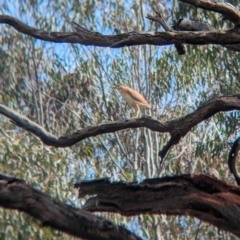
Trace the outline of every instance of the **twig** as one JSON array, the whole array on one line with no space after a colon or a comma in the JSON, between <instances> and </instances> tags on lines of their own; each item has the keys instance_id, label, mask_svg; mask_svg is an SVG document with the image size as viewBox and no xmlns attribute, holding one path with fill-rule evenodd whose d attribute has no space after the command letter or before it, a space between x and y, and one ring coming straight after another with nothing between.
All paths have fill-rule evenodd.
<instances>
[{"instance_id":1,"label":"twig","mask_svg":"<svg viewBox=\"0 0 240 240\"><path fill-rule=\"evenodd\" d=\"M158 12L153 6L154 13L155 11L155 16L148 14L147 13L147 18L153 21L155 21L159 23L160 23L160 24L165 30L165 31L169 32L167 31L172 31L172 29L168 26L160 13L161 12ZM178 44L176 43L174 44L176 49L177 49L179 55L182 55L186 53L185 48L183 44Z\"/></svg>"}]
</instances>

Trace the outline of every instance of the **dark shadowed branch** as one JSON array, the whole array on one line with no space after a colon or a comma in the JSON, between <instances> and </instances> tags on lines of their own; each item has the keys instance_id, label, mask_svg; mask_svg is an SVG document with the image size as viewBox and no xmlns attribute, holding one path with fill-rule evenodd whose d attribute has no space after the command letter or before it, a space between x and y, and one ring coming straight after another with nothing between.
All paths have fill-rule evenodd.
<instances>
[{"instance_id":1,"label":"dark shadowed branch","mask_svg":"<svg viewBox=\"0 0 240 240\"><path fill-rule=\"evenodd\" d=\"M57 201L48 195L43 193L27 184L24 181L2 175L0 175L0 206L5 208L14 209L25 212L37 219L40 220L43 226L49 226L75 236L90 240L94 239L98 240L119 239L139 240L140 238L123 227L121 226L117 226L112 222L104 218L95 216L85 210L77 209L63 203Z\"/></svg>"},{"instance_id":2,"label":"dark shadowed branch","mask_svg":"<svg viewBox=\"0 0 240 240\"><path fill-rule=\"evenodd\" d=\"M227 19L233 23L238 27L240 26L240 13L238 9L232 5L228 3L224 3L217 0L179 0L180 2L187 3L193 6L197 7L211 11L219 13L222 15Z\"/></svg>"},{"instance_id":3,"label":"dark shadowed branch","mask_svg":"<svg viewBox=\"0 0 240 240\"><path fill-rule=\"evenodd\" d=\"M79 188L79 198L83 197L87 195L94 195L94 197L89 198L85 204L84 209L94 212L100 212L105 211L110 212L114 212L129 216L143 214L157 214L180 215L188 215L207 222L219 228L231 232L240 238L240 231L239 227L240 221L240 188L233 186L209 176L203 175L196 176L184 175L185 176L168 177L152 179L147 179L140 183L111 182L107 179L88 181L75 184L75 187Z\"/></svg>"},{"instance_id":4,"label":"dark shadowed branch","mask_svg":"<svg viewBox=\"0 0 240 240\"><path fill-rule=\"evenodd\" d=\"M102 134L110 133L126 129L145 127L153 131L160 132L169 132L171 136L170 140L164 148L159 154L163 159L171 147L179 142L181 138L185 136L191 129L193 127L217 113L223 111L240 110L240 95L232 95L228 96L224 96L212 98L204 103L195 111L183 117L168 121L161 121L146 116L136 119L134 119L105 123L81 129L73 133L59 137L55 136L48 132L42 127L34 122L0 103L0 113L11 119L15 124L32 133L38 137L47 145L58 147L66 147L71 146L84 139Z\"/></svg>"},{"instance_id":5,"label":"dark shadowed branch","mask_svg":"<svg viewBox=\"0 0 240 240\"><path fill-rule=\"evenodd\" d=\"M238 157L238 153L240 149L240 137L238 138L237 138L233 144L231 149L229 153L228 164L230 171L234 176L236 181L239 186L240 184L240 177L237 170L236 166L236 162Z\"/></svg>"}]
</instances>

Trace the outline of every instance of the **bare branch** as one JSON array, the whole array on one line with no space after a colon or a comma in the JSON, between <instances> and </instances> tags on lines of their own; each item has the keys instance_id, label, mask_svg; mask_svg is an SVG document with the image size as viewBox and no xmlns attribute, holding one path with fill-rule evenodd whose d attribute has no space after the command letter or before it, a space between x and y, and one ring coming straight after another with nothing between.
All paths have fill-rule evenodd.
<instances>
[{"instance_id":1,"label":"bare branch","mask_svg":"<svg viewBox=\"0 0 240 240\"><path fill-rule=\"evenodd\" d=\"M240 13L237 8L232 5L228 3L218 2L220 1L214 0L179 0L179 1L190 4L191 5L204 9L222 14L225 18L232 22L239 27L240 27Z\"/></svg>"},{"instance_id":2,"label":"bare branch","mask_svg":"<svg viewBox=\"0 0 240 240\"><path fill-rule=\"evenodd\" d=\"M159 12L155 9L154 8L155 15L147 14L147 18L153 21L155 21L159 23L164 29L166 31L172 31L171 29L167 24L163 18L160 12Z\"/></svg>"},{"instance_id":3,"label":"bare branch","mask_svg":"<svg viewBox=\"0 0 240 240\"><path fill-rule=\"evenodd\" d=\"M0 104L0 113L1 113L12 120L13 123L26 130L32 133L40 138L46 145L57 146L61 146L61 144L57 137L48 132L42 127L38 124L25 117L21 115L15 111L7 107L2 104Z\"/></svg>"},{"instance_id":4,"label":"bare branch","mask_svg":"<svg viewBox=\"0 0 240 240\"><path fill-rule=\"evenodd\" d=\"M236 162L238 155L238 153L240 149L240 137L238 138L237 138L233 144L231 149L229 153L228 164L230 171L234 176L236 181L239 186L240 184L240 177L236 168Z\"/></svg>"},{"instance_id":5,"label":"bare branch","mask_svg":"<svg viewBox=\"0 0 240 240\"><path fill-rule=\"evenodd\" d=\"M155 21L159 23L165 30L166 31L172 31L172 30L167 24L162 16L160 12L159 12L155 9L153 7L153 9L155 13L155 15L147 14L147 18L153 21ZM177 49L179 55L182 55L186 53L185 48L183 44L175 44L175 48Z\"/></svg>"},{"instance_id":6,"label":"bare branch","mask_svg":"<svg viewBox=\"0 0 240 240\"><path fill-rule=\"evenodd\" d=\"M174 145L178 144L180 140L182 137L182 135L177 133L173 134L172 134L170 139L167 143L159 153L158 155L159 155L161 159L160 164L162 164L162 163L164 159L164 158L168 152Z\"/></svg>"},{"instance_id":7,"label":"bare branch","mask_svg":"<svg viewBox=\"0 0 240 240\"><path fill-rule=\"evenodd\" d=\"M169 141L163 149L163 150L159 152L159 156L163 159L171 147L179 142L181 138L187 134L190 129L198 124L212 116L218 112L223 111L240 110L240 95L234 95L230 96L226 96L216 97L209 100L204 103L195 111L189 114L184 117L176 119L177 120L167 121L167 123L171 125L172 129L170 132L171 136L170 140Z\"/></svg>"},{"instance_id":8,"label":"bare branch","mask_svg":"<svg viewBox=\"0 0 240 240\"><path fill-rule=\"evenodd\" d=\"M104 47L113 47L118 48L126 46L140 45L147 44L160 46L185 43L190 44L235 44L240 43L240 39L239 34L236 30L203 32L136 32L132 32L115 35L103 35L99 33L90 31L80 26L79 30L76 32L50 32L31 27L14 18L10 16L4 15L0 15L0 23L6 23L12 26L18 31L35 38L51 42L61 43L65 42L70 43L78 43L84 45L90 45Z\"/></svg>"},{"instance_id":9,"label":"bare branch","mask_svg":"<svg viewBox=\"0 0 240 240\"><path fill-rule=\"evenodd\" d=\"M15 124L32 133L38 137L47 145L58 147L66 147L71 146L84 139L102 134L110 133L130 128L136 128L145 127L153 131L160 132L168 132L171 134L171 138L165 147L159 154L163 159L171 147L179 142L181 138L185 136L191 129L193 127L210 117L219 112L223 111L240 110L240 95L231 95L227 96L216 97L207 101L195 111L185 116L169 121L159 121L146 116L140 118L106 123L84 128L68 135L57 137L48 132L43 128L29 119L21 115L15 111L1 104L0 105L0 113L11 119Z\"/></svg>"},{"instance_id":10,"label":"bare branch","mask_svg":"<svg viewBox=\"0 0 240 240\"><path fill-rule=\"evenodd\" d=\"M186 175L182 176L168 177L152 179L147 179L140 183L111 182L107 179L88 181L75 184L75 187L79 188L79 198L83 197L87 195L94 195L94 197L89 198L83 208L92 212L99 212L103 211L120 213L127 216L143 214L157 214L180 215L188 215L207 222L219 228L231 232L240 238L240 232L239 228L240 220L240 188L233 186L209 176L203 175L193 176Z\"/></svg>"},{"instance_id":11,"label":"bare branch","mask_svg":"<svg viewBox=\"0 0 240 240\"><path fill-rule=\"evenodd\" d=\"M49 226L75 236L90 240L95 239L101 240L108 239L119 239L139 240L140 238L121 226L117 226L112 222L103 218L95 216L85 210L77 209L63 203L57 201L48 195L43 193L27 184L22 181L2 175L0 175L0 206L5 208L16 209L27 213L42 222L43 226Z\"/></svg>"}]
</instances>

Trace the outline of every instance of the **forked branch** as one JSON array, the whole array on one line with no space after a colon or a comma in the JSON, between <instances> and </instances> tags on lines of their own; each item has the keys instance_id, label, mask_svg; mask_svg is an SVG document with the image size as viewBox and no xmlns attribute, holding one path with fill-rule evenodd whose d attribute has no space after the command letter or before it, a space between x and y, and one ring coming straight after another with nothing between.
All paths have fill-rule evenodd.
<instances>
[{"instance_id":1,"label":"forked branch","mask_svg":"<svg viewBox=\"0 0 240 240\"><path fill-rule=\"evenodd\" d=\"M167 24L163 18L161 13L157 11L157 10L153 8L153 9L155 13L155 15L148 14L147 17L149 19L153 21L157 22L163 27L165 31L172 31L172 30ZM184 45L182 44L175 44L175 48L177 49L179 55L181 55L185 54L186 51Z\"/></svg>"},{"instance_id":2,"label":"forked branch","mask_svg":"<svg viewBox=\"0 0 240 240\"><path fill-rule=\"evenodd\" d=\"M55 136L48 132L42 127L34 122L0 103L0 113L11 119L15 124L32 133L38 137L47 145L58 147L66 147L71 146L84 139L102 134L110 133L130 128L136 128L145 127L153 131L160 132L168 132L171 134L171 138L167 144L159 154L163 159L171 147L179 142L181 138L185 136L191 129L193 127L217 113L223 111L240 110L240 95L232 95L228 96L223 96L212 98L204 103L195 111L183 117L168 121L160 121L146 116L136 119L134 119L105 123L81 129L73 133L59 137Z\"/></svg>"}]
</instances>

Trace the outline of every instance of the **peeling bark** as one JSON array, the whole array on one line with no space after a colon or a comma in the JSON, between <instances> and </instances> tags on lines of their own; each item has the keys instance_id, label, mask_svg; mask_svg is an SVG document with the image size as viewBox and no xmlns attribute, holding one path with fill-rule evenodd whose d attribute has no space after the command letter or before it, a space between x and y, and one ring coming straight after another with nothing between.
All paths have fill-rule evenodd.
<instances>
[{"instance_id":1,"label":"peeling bark","mask_svg":"<svg viewBox=\"0 0 240 240\"><path fill-rule=\"evenodd\" d=\"M41 192L33 188L22 180L1 175L0 176L0 206L6 208L22 211L41 221L43 226L49 226L75 236L90 240L95 239L95 240L120 239L139 240L140 238L123 227L121 226L117 226L112 222L101 217L95 216L85 210L77 209L63 203L57 201L48 195Z\"/></svg>"},{"instance_id":2,"label":"peeling bark","mask_svg":"<svg viewBox=\"0 0 240 240\"><path fill-rule=\"evenodd\" d=\"M93 212L114 212L129 216L141 214L156 214L179 215L188 215L199 219L209 223L219 228L231 232L240 238L240 188L226 183L210 176L202 175L195 176L187 175L182 176L168 177L152 179L147 179L140 183L132 182L133 183L115 182L111 182L107 179L89 181L85 181L75 184L75 188L79 188L79 198L83 197L87 195L96 195L87 200L84 209Z\"/></svg>"}]
</instances>

